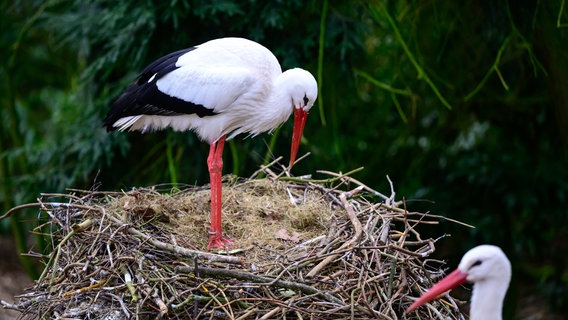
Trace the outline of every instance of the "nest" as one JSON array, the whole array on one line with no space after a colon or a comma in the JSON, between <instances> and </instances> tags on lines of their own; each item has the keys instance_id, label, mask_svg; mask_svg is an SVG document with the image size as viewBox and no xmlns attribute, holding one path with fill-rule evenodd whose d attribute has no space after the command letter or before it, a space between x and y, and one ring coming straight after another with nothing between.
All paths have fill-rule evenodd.
<instances>
[{"instance_id":1,"label":"nest","mask_svg":"<svg viewBox=\"0 0 568 320\"><path fill-rule=\"evenodd\" d=\"M72 190L67 194L45 194L35 203L13 208L6 216L25 206L39 206L44 222L34 231L50 235L52 252L41 256L45 266L40 278L13 303L1 301L3 307L20 311L22 319L335 319L462 319L459 303L448 296L409 314L403 314L408 305L444 275L443 262L427 258L435 249L436 239L422 239L418 229L435 224L445 218L431 214L407 211L403 201L395 201L391 182L391 196L384 196L345 174L322 172L328 179L318 180L277 175L268 167L258 171L267 176L261 179L256 175L248 179L224 177L223 224L224 234L235 240L235 249L228 251L206 252L209 210L209 189L203 186L177 189L158 187L138 189L126 192L107 192Z\"/></svg>"}]
</instances>

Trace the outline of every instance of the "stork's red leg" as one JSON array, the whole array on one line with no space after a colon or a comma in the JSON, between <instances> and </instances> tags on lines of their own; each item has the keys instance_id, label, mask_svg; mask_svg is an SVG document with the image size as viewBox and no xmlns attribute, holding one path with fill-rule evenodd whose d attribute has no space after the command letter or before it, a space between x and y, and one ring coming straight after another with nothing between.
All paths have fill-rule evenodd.
<instances>
[{"instance_id":1,"label":"stork's red leg","mask_svg":"<svg viewBox=\"0 0 568 320\"><path fill-rule=\"evenodd\" d=\"M209 235L208 248L224 248L233 245L233 242L229 239L222 236L221 210L222 190L222 172L223 162L222 157L225 140L225 135L216 142L210 145L210 150L207 161L210 176L211 196L211 222Z\"/></svg>"}]
</instances>

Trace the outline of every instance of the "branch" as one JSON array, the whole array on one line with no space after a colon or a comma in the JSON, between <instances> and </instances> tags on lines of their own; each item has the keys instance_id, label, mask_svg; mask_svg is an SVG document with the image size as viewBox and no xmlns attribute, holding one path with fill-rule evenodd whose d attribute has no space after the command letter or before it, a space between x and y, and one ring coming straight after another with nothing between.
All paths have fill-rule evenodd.
<instances>
[{"instance_id":1,"label":"branch","mask_svg":"<svg viewBox=\"0 0 568 320\"><path fill-rule=\"evenodd\" d=\"M235 264L243 264L243 261L241 257L220 255L196 250L189 249L175 245L159 241L144 233L132 227L127 227L125 223L112 216L108 216L112 221L122 227L126 227L126 231L129 233L140 237L149 243L160 249L170 251L176 254L180 254L191 258L200 257L206 259L211 262L221 262Z\"/></svg>"},{"instance_id":2,"label":"branch","mask_svg":"<svg viewBox=\"0 0 568 320\"><path fill-rule=\"evenodd\" d=\"M234 270L206 267L200 266L199 269L200 276L204 276L226 278L232 278L254 282L260 285L267 284L271 284L279 287L302 292L306 294L314 295L318 295L330 302L345 306L344 302L331 294L327 292L321 291L313 287L300 283L282 280L278 280L274 281L274 279L269 277L257 275L247 272L239 270ZM194 268L191 266L181 266L176 268L176 271L186 273L193 272Z\"/></svg>"},{"instance_id":3,"label":"branch","mask_svg":"<svg viewBox=\"0 0 568 320\"><path fill-rule=\"evenodd\" d=\"M347 192L342 193L339 197L341 200L350 220L353 225L355 232L354 236L347 242L345 243L338 249L339 251L347 248L352 249L357 241L358 242L361 236L362 232L362 226L356 215L352 207L347 200L348 194L350 197L363 189L363 186L360 186L355 189L347 193ZM310 271L307 275L307 277L313 277L328 264L337 259L340 254L336 253L327 257L323 260Z\"/></svg>"}]
</instances>

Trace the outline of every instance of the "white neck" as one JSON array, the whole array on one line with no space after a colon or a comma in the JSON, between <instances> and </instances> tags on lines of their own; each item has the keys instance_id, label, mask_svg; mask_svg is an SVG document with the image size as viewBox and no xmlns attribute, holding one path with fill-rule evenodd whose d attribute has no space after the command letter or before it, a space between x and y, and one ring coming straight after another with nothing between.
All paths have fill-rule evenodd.
<instances>
[{"instance_id":1,"label":"white neck","mask_svg":"<svg viewBox=\"0 0 568 320\"><path fill-rule=\"evenodd\" d=\"M249 110L241 114L247 118L240 121L233 121L240 125L236 128L230 128L233 133L226 139L231 139L241 133L249 133L252 137L263 132L270 132L287 120L293 111L290 95L285 86L286 73L282 73L275 78L272 83L263 83L251 91L253 97L263 96L260 94L254 94L259 92L268 93L264 101L260 101L244 98L239 107Z\"/></svg>"},{"instance_id":2,"label":"white neck","mask_svg":"<svg viewBox=\"0 0 568 320\"><path fill-rule=\"evenodd\" d=\"M470 314L470 320L502 320L502 312L503 302L508 286L508 281L505 282L498 279L490 279L488 280L479 281L474 284L473 293L471 301Z\"/></svg>"},{"instance_id":3,"label":"white neck","mask_svg":"<svg viewBox=\"0 0 568 320\"><path fill-rule=\"evenodd\" d=\"M272 91L266 106L268 110L265 110L265 116L271 119L272 122L280 124L287 120L292 113L294 107L293 105L290 91L288 87L294 80L291 76L290 70L287 70L274 79Z\"/></svg>"},{"instance_id":4,"label":"white neck","mask_svg":"<svg viewBox=\"0 0 568 320\"><path fill-rule=\"evenodd\" d=\"M253 113L256 118L252 123L255 125L248 130L254 135L261 132L270 132L288 119L292 113L294 108L290 88L295 82L295 73L288 70L276 77L273 81L271 90L266 102L258 107L264 108L259 112Z\"/></svg>"}]
</instances>

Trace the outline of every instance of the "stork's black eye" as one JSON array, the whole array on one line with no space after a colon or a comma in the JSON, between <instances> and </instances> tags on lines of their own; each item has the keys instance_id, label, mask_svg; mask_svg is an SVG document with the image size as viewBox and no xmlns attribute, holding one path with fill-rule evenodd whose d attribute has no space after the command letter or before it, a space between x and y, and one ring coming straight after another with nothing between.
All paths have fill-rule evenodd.
<instances>
[{"instance_id":1,"label":"stork's black eye","mask_svg":"<svg viewBox=\"0 0 568 320\"><path fill-rule=\"evenodd\" d=\"M478 260L474 262L470 267L470 269L476 266L478 266L482 264L482 261L480 260Z\"/></svg>"},{"instance_id":2,"label":"stork's black eye","mask_svg":"<svg viewBox=\"0 0 568 320\"><path fill-rule=\"evenodd\" d=\"M303 99L304 105L305 106L308 104L309 100L307 97L307 95L305 95Z\"/></svg>"}]
</instances>

